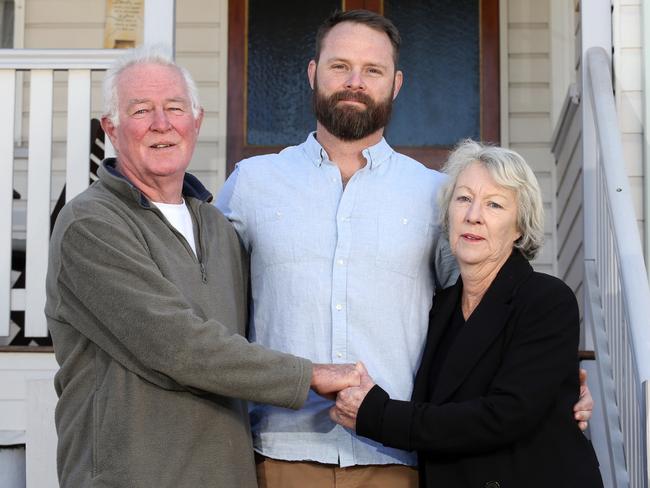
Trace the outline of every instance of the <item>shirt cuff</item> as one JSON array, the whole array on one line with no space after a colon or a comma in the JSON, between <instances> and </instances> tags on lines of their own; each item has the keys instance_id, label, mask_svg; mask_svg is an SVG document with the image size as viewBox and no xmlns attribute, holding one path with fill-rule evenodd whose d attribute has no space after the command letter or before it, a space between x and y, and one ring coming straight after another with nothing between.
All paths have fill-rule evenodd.
<instances>
[{"instance_id":1,"label":"shirt cuff","mask_svg":"<svg viewBox=\"0 0 650 488\"><path fill-rule=\"evenodd\" d=\"M357 414L356 429L357 434L380 442L385 446L408 450L413 450L410 446L410 435L413 412L413 402L391 400L388 394L376 384L368 393L362 403Z\"/></svg>"}]
</instances>

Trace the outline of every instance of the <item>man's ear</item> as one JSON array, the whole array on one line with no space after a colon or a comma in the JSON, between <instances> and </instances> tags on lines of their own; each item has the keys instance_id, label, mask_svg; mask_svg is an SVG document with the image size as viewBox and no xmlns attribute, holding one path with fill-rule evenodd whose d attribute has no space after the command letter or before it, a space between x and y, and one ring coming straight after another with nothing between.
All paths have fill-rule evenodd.
<instances>
[{"instance_id":1,"label":"man's ear","mask_svg":"<svg viewBox=\"0 0 650 488\"><path fill-rule=\"evenodd\" d=\"M395 74L394 84L393 95L393 100L396 98L401 88L403 81L403 74L401 70L397 70Z\"/></svg>"},{"instance_id":2,"label":"man's ear","mask_svg":"<svg viewBox=\"0 0 650 488\"><path fill-rule=\"evenodd\" d=\"M199 115L196 117L195 122L195 129L198 136L204 117L204 110L201 106Z\"/></svg>"},{"instance_id":3,"label":"man's ear","mask_svg":"<svg viewBox=\"0 0 650 488\"><path fill-rule=\"evenodd\" d=\"M116 127L110 119L110 118L106 116L102 116L100 123L103 130L109 137L112 144L114 148L117 148L117 134Z\"/></svg>"},{"instance_id":4,"label":"man's ear","mask_svg":"<svg viewBox=\"0 0 650 488\"><path fill-rule=\"evenodd\" d=\"M317 64L315 60L311 60L308 65L307 73L308 75L309 83L313 91L314 87L314 82L316 74Z\"/></svg>"}]
</instances>

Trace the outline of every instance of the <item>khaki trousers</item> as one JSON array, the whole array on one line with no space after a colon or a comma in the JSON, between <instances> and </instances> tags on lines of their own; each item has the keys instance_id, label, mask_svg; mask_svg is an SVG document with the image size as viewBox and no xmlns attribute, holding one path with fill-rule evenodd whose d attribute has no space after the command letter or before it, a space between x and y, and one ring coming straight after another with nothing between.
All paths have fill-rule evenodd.
<instances>
[{"instance_id":1,"label":"khaki trousers","mask_svg":"<svg viewBox=\"0 0 650 488\"><path fill-rule=\"evenodd\" d=\"M307 461L283 461L265 457L256 453L256 465L259 488L418 488L418 474L416 468L400 465L381 465L357 466L342 468L336 465L318 463Z\"/></svg>"}]
</instances>

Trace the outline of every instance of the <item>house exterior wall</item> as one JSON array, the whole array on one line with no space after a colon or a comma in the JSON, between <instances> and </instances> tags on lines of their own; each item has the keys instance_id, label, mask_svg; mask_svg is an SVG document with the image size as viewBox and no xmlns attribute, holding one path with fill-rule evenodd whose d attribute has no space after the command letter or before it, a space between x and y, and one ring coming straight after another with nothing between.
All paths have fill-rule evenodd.
<instances>
[{"instance_id":1,"label":"house exterior wall","mask_svg":"<svg viewBox=\"0 0 650 488\"><path fill-rule=\"evenodd\" d=\"M544 203L547 216L546 243L535 263L536 269L556 274L555 187L555 169L550 149L550 141L558 110L558 99L562 101L566 89L554 74L553 67L558 62L566 64L568 59L552 59L552 45L558 34L551 26L553 3L559 0L501 0L502 22L502 94L506 99L502 105L502 143L521 153L535 170L544 194ZM214 192L218 191L225 178L227 94L227 0L176 0L176 44L177 60L191 71L197 82L201 99L205 109L205 117L199 141L190 169ZM28 48L102 48L105 11L105 0L25 0L24 46ZM65 109L67 101L64 81L57 80L55 89L53 200L57 198L64 179L65 149ZM636 88L628 82L629 93L620 94L623 105L631 108L621 122L628 129L624 139L627 154L641 154L641 136L634 116L638 111L640 81L636 81ZM627 161L640 161L631 167L638 209L642 212L642 180L640 158L630 157ZM631 9L639 9L639 0L616 0L622 4L620 22L635 21ZM101 109L101 76L96 76L93 86L93 116L98 116ZM16 164L17 174L16 188L20 191L26 190L26 161L19 159ZM635 48L631 48L625 66L631 76L640 63L629 64ZM27 134L26 118L23 123L23 139ZM27 108L28 92L26 88L23 105ZM629 45L634 42L628 34L624 37Z\"/></svg>"},{"instance_id":2,"label":"house exterior wall","mask_svg":"<svg viewBox=\"0 0 650 488\"><path fill-rule=\"evenodd\" d=\"M612 18L613 64L615 98L621 135L626 168L633 197L634 208L642 241L644 237L644 191L643 156L643 65L641 19L641 0L612 0Z\"/></svg>"},{"instance_id":3,"label":"house exterior wall","mask_svg":"<svg viewBox=\"0 0 650 488\"><path fill-rule=\"evenodd\" d=\"M580 89L571 83L576 83L577 73L580 57L580 33L579 12L577 2L564 0L551 0L551 57L553 105L552 110L552 122L556 138L553 142L556 162L554 162L555 218L555 255L557 275L569 285L576 295L580 309L581 324L583 328L584 280L584 259L583 228L584 224L581 138L582 132L581 119L577 104ZM570 90L575 99L571 101L567 100ZM582 328L581 335L584 342L585 332ZM581 348L586 349L585 344L581 343Z\"/></svg>"},{"instance_id":4,"label":"house exterior wall","mask_svg":"<svg viewBox=\"0 0 650 488\"><path fill-rule=\"evenodd\" d=\"M53 430L53 376L58 367L52 353L0 353L0 474L0 485L10 488L24 486L26 469L28 486L56 486L53 451L53 434L45 441L40 439L34 444L30 432L44 432L31 429L35 422L49 422L49 429ZM189 69L197 83L205 114L202 130L190 168L214 194L224 181L225 171L227 51L227 0L176 0L176 52L179 63ZM102 48L105 16L105 0L24 0L23 48ZM65 75L55 74L54 93L52 201L57 199L65 181L65 171L67 88ZM22 121L15 161L14 187L25 197L27 193L27 147L29 95L29 75L23 76ZM102 102L101 89L102 74L98 73L93 78L92 101L92 115L97 118L101 113ZM30 401L30 392L35 378L48 378L43 384L48 393ZM5 446L19 446L25 443L33 445L27 453L24 448ZM14 222L15 226L24 231L24 222ZM30 453L42 459L32 459L30 469ZM14 204L24 209L24 201ZM50 402L44 406L45 397Z\"/></svg>"},{"instance_id":5,"label":"house exterior wall","mask_svg":"<svg viewBox=\"0 0 650 488\"><path fill-rule=\"evenodd\" d=\"M536 270L556 274L555 255L556 241L555 218L555 167L550 147L553 128L552 117L552 92L550 10L550 0L502 0L500 4L501 13L502 95L505 99L502 104L502 144L520 153L534 170L542 190L546 216L545 231L545 243L534 263Z\"/></svg>"},{"instance_id":6,"label":"house exterior wall","mask_svg":"<svg viewBox=\"0 0 650 488\"><path fill-rule=\"evenodd\" d=\"M501 0L502 62L502 144L520 152L534 169L543 191L546 214L546 243L534 265L539 270L557 275L558 234L572 227L558 231L557 222L560 209L556 208L556 190L559 176L550 150L552 133L559 114L558 99L562 100L571 76L561 75L572 70L573 56L557 56L573 50L573 40L564 28L558 28L557 20L566 21L564 14L554 14L554 8L568 1L573 8L574 0ZM227 0L176 0L176 49L178 62L188 68L195 78L206 114L198 145L190 169L215 193L225 178L227 86ZM643 118L641 16L641 0L613 0L613 27L615 90L626 165L632 188L639 226L643 225ZM102 48L105 0L25 0L24 48ZM22 430L26 422L24 380L31 375L46 376L56 369L52 354L31 355L18 359L0 355L0 382L3 386L0 396L0 430ZM52 197L56 199L63 184L65 159L65 113L67 97L63 80L57 78L55 84L54 117L54 173ZM15 188L23 193L26 188L26 159L18 157ZM93 115L98 116L101 110L100 75L93 83ZM574 243L584 238L580 233L566 238ZM22 106L28 107L28 79ZM559 65L563 66L559 77L553 72ZM22 134L26 138L27 128L24 118ZM573 28L573 18L567 24Z\"/></svg>"},{"instance_id":7,"label":"house exterior wall","mask_svg":"<svg viewBox=\"0 0 650 488\"><path fill-rule=\"evenodd\" d=\"M205 117L196 150L189 170L200 178L209 190L216 193L225 179L225 162L227 79L227 0L176 0L176 60L189 70L197 83L200 98L205 110ZM87 48L98 49L103 47L105 12L105 0L25 0L24 48ZM64 75L56 74L55 78L54 97L53 144L53 180L52 199L56 200L64 183L67 91ZM16 166L15 188L22 194L26 194L26 153L19 151ZM101 84L102 76L99 72L93 78L92 103L93 117L100 117L102 105ZM25 146L28 130L29 79L25 79L23 102L22 141Z\"/></svg>"},{"instance_id":8,"label":"house exterior wall","mask_svg":"<svg viewBox=\"0 0 650 488\"><path fill-rule=\"evenodd\" d=\"M559 31L553 23L553 10L558 4L575 3L568 0L501 0L502 20L502 63L506 64L502 72L502 94L508 99L502 104L503 134L502 143L520 152L535 170L543 190L547 216L546 243L535 264L539 270L555 273L556 242L554 197L555 179L553 159L549 150L551 136L558 114L558 106L566 91L566 76L558 78L554 72L559 64L566 65L572 57L560 59L557 54L572 50L565 39L566 31ZM176 48L178 61L190 70L197 82L205 113L202 131L190 169L214 192L218 191L225 178L227 88L227 0L176 0ZM627 170L634 195L635 208L641 230L643 225L643 121L641 29L641 0L613 0L613 26L615 90ZM105 13L105 0L25 0L24 48L102 48ZM55 82L54 121L54 152L53 200L57 197L64 180L66 95L64 81L57 77ZM16 188L23 193L26 189L26 160L19 157L16 163ZM93 86L93 116L99 116L101 108L101 76L96 76ZM28 79L22 102L25 110L28 105ZM558 38L568 49L562 50L552 49ZM23 117L23 141L27 133L27 118Z\"/></svg>"}]
</instances>

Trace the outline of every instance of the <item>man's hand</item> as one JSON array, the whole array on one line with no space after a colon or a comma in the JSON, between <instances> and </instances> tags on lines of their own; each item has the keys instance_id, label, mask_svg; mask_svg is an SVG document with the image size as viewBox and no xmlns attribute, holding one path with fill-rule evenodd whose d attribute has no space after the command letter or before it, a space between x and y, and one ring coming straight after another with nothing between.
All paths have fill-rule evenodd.
<instances>
[{"instance_id":1,"label":"man's hand","mask_svg":"<svg viewBox=\"0 0 650 488\"><path fill-rule=\"evenodd\" d=\"M355 430L356 426L356 420L359 408L368 392L373 388L375 384L373 380L369 375L363 363L359 362L356 365L361 375L359 387L346 388L338 393L335 406L330 409L330 418L335 422L349 429Z\"/></svg>"},{"instance_id":2,"label":"man's hand","mask_svg":"<svg viewBox=\"0 0 650 488\"><path fill-rule=\"evenodd\" d=\"M583 431L587 429L589 421L592 415L593 405L593 400L587 384L587 371L581 368L579 371L580 387L580 396L578 401L574 406L573 410L575 419L578 423L579 428Z\"/></svg>"},{"instance_id":3,"label":"man's hand","mask_svg":"<svg viewBox=\"0 0 650 488\"><path fill-rule=\"evenodd\" d=\"M339 391L352 386L359 386L360 382L360 372L355 364L313 364L311 388L320 395L333 400Z\"/></svg>"}]
</instances>

